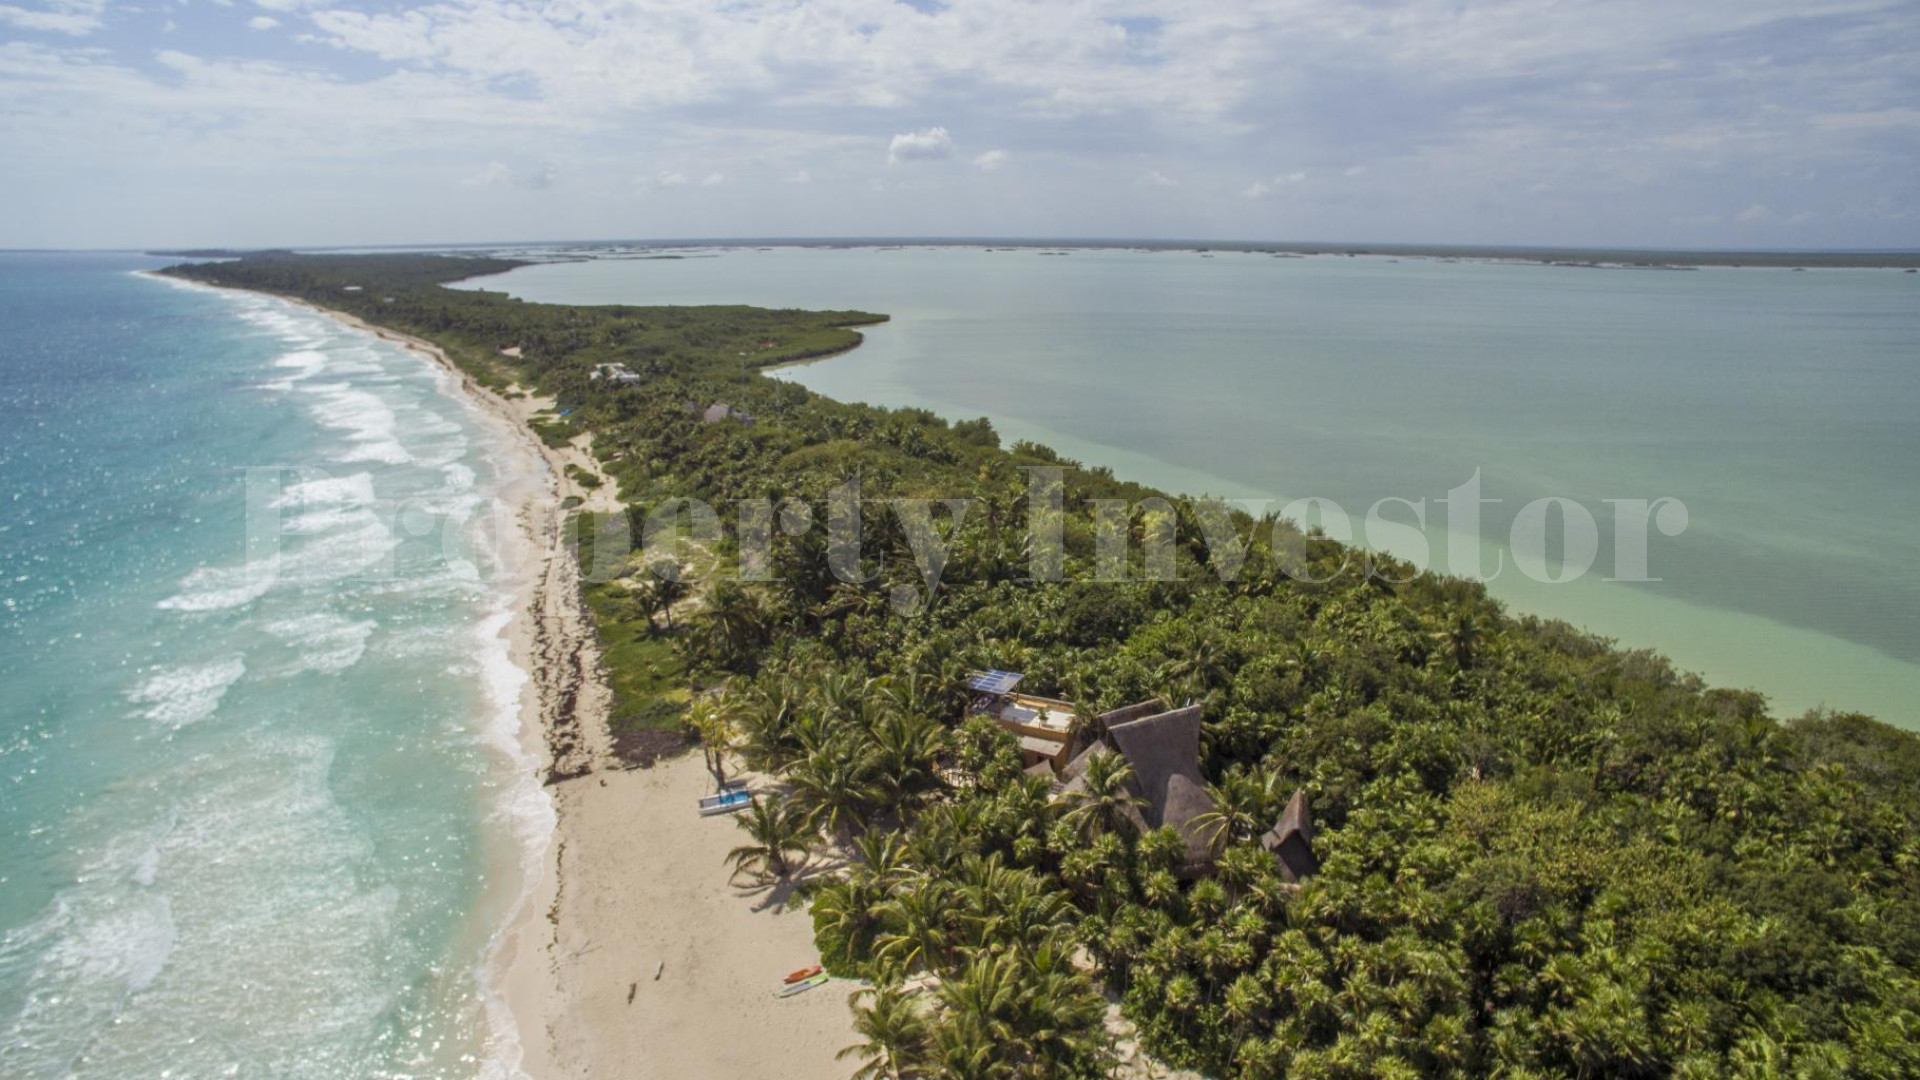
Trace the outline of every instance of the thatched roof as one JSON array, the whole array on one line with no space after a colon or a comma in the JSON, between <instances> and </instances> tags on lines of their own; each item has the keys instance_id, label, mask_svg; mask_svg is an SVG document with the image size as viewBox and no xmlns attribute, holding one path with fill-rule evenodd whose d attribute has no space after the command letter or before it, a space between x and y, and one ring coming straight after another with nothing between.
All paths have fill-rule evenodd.
<instances>
[{"instance_id":1,"label":"thatched roof","mask_svg":"<svg viewBox=\"0 0 1920 1080\"><path fill-rule=\"evenodd\" d=\"M1211 870L1213 859L1207 842L1195 820L1215 807L1199 768L1201 707L1192 706L1110 725L1106 735L1131 764L1141 796L1147 801L1142 813L1149 828L1172 827L1180 833L1187 847L1182 871L1193 875Z\"/></svg>"},{"instance_id":2,"label":"thatched roof","mask_svg":"<svg viewBox=\"0 0 1920 1080\"><path fill-rule=\"evenodd\" d=\"M1261 837L1262 846L1274 855L1284 880L1296 883L1318 872L1318 863L1311 846L1315 831L1311 810L1304 789L1293 795L1275 826Z\"/></svg>"},{"instance_id":3,"label":"thatched roof","mask_svg":"<svg viewBox=\"0 0 1920 1080\"><path fill-rule=\"evenodd\" d=\"M1115 725L1155 715L1167 711L1165 703L1158 697L1143 702L1113 710L1097 716L1098 726L1103 729L1109 729Z\"/></svg>"}]
</instances>

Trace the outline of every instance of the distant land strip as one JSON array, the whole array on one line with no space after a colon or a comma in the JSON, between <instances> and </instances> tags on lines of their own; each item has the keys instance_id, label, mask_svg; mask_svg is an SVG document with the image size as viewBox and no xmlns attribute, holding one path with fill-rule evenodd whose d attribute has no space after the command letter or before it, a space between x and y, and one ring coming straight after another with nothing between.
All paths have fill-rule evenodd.
<instances>
[{"instance_id":1,"label":"distant land strip","mask_svg":"<svg viewBox=\"0 0 1920 1080\"><path fill-rule=\"evenodd\" d=\"M1221 252L1276 255L1377 256L1470 261L1494 261L1591 268L1686 268L1703 267L1920 269L1920 251L1888 250L1768 251L1663 250L1642 248L1532 247L1486 245L1321 243L1296 242L1061 238L846 237L790 238L694 238L576 241L529 241L482 244L394 245L375 248L299 248L304 252L390 250L487 252L540 250L579 256L695 248L792 247L864 248L869 247L962 247L1069 250L1074 249L1136 250L1151 252ZM147 254L166 257L225 258L285 252L289 249L154 249Z\"/></svg>"}]
</instances>

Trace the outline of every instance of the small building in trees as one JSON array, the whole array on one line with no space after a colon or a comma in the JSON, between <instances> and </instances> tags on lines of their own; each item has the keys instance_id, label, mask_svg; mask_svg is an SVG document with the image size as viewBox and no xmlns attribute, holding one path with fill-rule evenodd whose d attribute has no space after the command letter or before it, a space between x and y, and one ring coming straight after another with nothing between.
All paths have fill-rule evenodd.
<instances>
[{"instance_id":1,"label":"small building in trees","mask_svg":"<svg viewBox=\"0 0 1920 1080\"><path fill-rule=\"evenodd\" d=\"M1036 773L1042 768L1056 775L1066 766L1074 749L1074 721L1077 711L1072 702L1017 693L1016 689L1023 678L1022 674L997 670L971 672L966 679L966 688L974 694L968 712L992 717L1019 740L1024 763Z\"/></svg>"},{"instance_id":2,"label":"small building in trees","mask_svg":"<svg viewBox=\"0 0 1920 1080\"><path fill-rule=\"evenodd\" d=\"M642 381L642 377L621 363L604 363L595 365L590 375L591 381L602 381L617 386L636 385Z\"/></svg>"},{"instance_id":3,"label":"small building in trees","mask_svg":"<svg viewBox=\"0 0 1920 1080\"><path fill-rule=\"evenodd\" d=\"M1022 674L997 670L970 672L965 687L973 694L968 713L991 716L1018 738L1029 774L1056 776L1056 798L1086 790L1088 765L1096 756L1118 754L1131 768L1128 791L1138 802L1123 813L1139 833L1170 826L1179 834L1185 847L1177 870L1183 877L1194 878L1212 874L1216 857L1202 819L1217 808L1200 767L1201 706L1171 709L1158 697L1100 714L1088 724L1077 723L1078 709L1070 702L1017 693ZM1314 827L1305 791L1296 792L1273 829L1259 837L1263 847L1273 855L1284 880L1295 884L1319 870L1312 846Z\"/></svg>"},{"instance_id":4,"label":"small building in trees","mask_svg":"<svg viewBox=\"0 0 1920 1080\"><path fill-rule=\"evenodd\" d=\"M1316 832L1306 792L1295 791L1275 826L1260 838L1262 846L1275 857L1282 878L1288 882L1297 883L1318 872L1318 862L1310 844Z\"/></svg>"}]
</instances>

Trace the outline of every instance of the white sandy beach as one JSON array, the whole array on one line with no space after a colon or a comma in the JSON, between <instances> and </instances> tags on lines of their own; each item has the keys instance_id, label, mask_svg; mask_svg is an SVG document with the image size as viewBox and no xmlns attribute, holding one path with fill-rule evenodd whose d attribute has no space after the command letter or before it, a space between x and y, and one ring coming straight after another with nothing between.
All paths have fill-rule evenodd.
<instances>
[{"instance_id":1,"label":"white sandy beach","mask_svg":"<svg viewBox=\"0 0 1920 1080\"><path fill-rule=\"evenodd\" d=\"M508 486L524 533L526 595L507 631L515 661L532 675L522 701L522 739L544 775L571 776L547 787L558 817L554 833L491 967L517 1029L521 1072L535 1080L619 1077L785 1076L798 1080L841 1078L852 1070L834 1054L856 1040L846 999L858 984L839 980L792 998L773 997L783 975L816 960L809 915L785 904L786 890L730 884L724 859L742 836L730 817L698 818L694 803L712 784L697 753L630 770L612 757L606 722L610 703L571 557L559 548L560 499L577 496L592 510L617 507L611 480L589 491L567 477L566 465L600 472L584 441L555 451L534 437L527 422L552 402L494 393L469 379L433 344L327 311L353 326L415 350L447 368L480 406L511 424L527 456L527 474L539 481Z\"/></svg>"}]
</instances>

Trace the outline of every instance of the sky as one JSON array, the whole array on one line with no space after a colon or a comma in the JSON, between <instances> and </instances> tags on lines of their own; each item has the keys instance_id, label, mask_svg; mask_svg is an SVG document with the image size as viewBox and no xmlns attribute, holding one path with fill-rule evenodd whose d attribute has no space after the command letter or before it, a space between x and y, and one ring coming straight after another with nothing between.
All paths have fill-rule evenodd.
<instances>
[{"instance_id":1,"label":"sky","mask_svg":"<svg viewBox=\"0 0 1920 1080\"><path fill-rule=\"evenodd\" d=\"M295 246L739 236L1031 236L1744 248L1920 248L1920 4L1912 0L1250 0L1239 2L1057 0L438 0L0 0L0 247Z\"/></svg>"}]
</instances>

